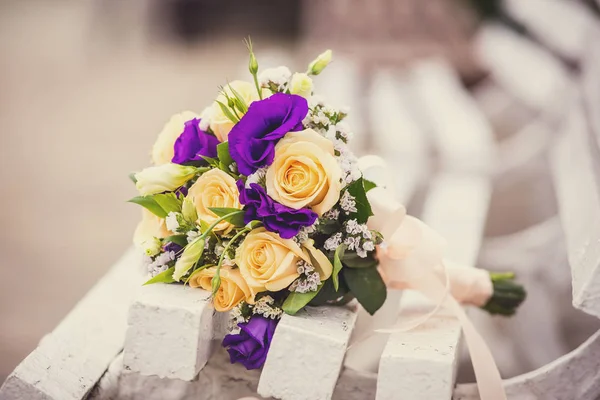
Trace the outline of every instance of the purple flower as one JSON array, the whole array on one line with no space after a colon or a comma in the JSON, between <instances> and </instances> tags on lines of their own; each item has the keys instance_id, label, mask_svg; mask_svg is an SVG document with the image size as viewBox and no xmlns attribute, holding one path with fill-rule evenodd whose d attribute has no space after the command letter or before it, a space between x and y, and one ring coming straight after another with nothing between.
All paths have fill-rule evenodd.
<instances>
[{"instance_id":1,"label":"purple flower","mask_svg":"<svg viewBox=\"0 0 600 400\"><path fill-rule=\"evenodd\" d=\"M250 319L248 322L237 324L241 330L240 333L226 335L222 343L223 347L227 347L230 357L231 364L238 362L244 365L248 370L260 368L265 362L272 338L278 321L255 314Z\"/></svg>"},{"instance_id":2,"label":"purple flower","mask_svg":"<svg viewBox=\"0 0 600 400\"><path fill-rule=\"evenodd\" d=\"M289 239L296 235L302 227L313 225L318 217L316 213L306 208L296 210L281 204L275 201L266 193L264 188L255 183L251 183L249 188L245 188L243 180L238 180L237 185L240 195L240 203L245 205L244 221L246 224L254 220L261 221L267 230L278 233L283 239Z\"/></svg>"},{"instance_id":3,"label":"purple flower","mask_svg":"<svg viewBox=\"0 0 600 400\"><path fill-rule=\"evenodd\" d=\"M176 243L172 242L167 242L162 248L164 252L167 252L174 251L176 255L177 254L183 249L183 247Z\"/></svg>"},{"instance_id":4,"label":"purple flower","mask_svg":"<svg viewBox=\"0 0 600 400\"><path fill-rule=\"evenodd\" d=\"M202 131L199 127L200 119L196 118L185 122L183 132L177 139L174 144L174 156L171 162L178 164L182 164L191 161L202 160L201 156L212 157L217 157L217 147L219 140L214 136Z\"/></svg>"},{"instance_id":5,"label":"purple flower","mask_svg":"<svg viewBox=\"0 0 600 400\"><path fill-rule=\"evenodd\" d=\"M230 155L236 163L241 174L250 175L261 167L270 165L274 158L274 149L277 141L289 132L303 130L302 122L308 112L308 104L305 98L296 95L277 93L261 101L256 101L251 104L247 112L233 128L228 135Z\"/></svg>"}]
</instances>

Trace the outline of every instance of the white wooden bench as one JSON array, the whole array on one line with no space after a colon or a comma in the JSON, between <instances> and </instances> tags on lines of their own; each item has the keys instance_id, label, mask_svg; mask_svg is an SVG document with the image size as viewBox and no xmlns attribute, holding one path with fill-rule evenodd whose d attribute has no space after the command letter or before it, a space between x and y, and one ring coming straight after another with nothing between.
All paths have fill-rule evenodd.
<instances>
[{"instance_id":1,"label":"white wooden bench","mask_svg":"<svg viewBox=\"0 0 600 400\"><path fill-rule=\"evenodd\" d=\"M584 64L580 94L566 111L560 135L555 142L550 157L558 202L560 218L565 235L566 246L571 269L573 292L573 306L600 319L600 148L597 141L598 131L594 120L598 114L598 104L590 93L591 87L598 88L597 70L600 60L598 51L594 49ZM538 369L505 381L506 392L510 399L595 400L600 396L600 330L573 351ZM459 385L454 393L454 400L467 400L478 399L477 390L473 385Z\"/></svg>"},{"instance_id":2,"label":"white wooden bench","mask_svg":"<svg viewBox=\"0 0 600 400\"><path fill-rule=\"evenodd\" d=\"M384 338L381 357L373 370L358 371L351 368L351 349L345 363L343 359L354 326L361 322L354 303L344 307L310 308L297 317L284 317L279 326L264 371L246 371L241 365L229 365L225 352L220 349L208 357L211 348L225 333L222 316L212 313L204 291L196 290L173 300L170 292L179 288L172 286L139 287L138 258L128 253L86 297L40 347L19 365L0 390L0 400L22 398L35 399L234 399L259 393L287 399L407 399L477 399L476 388L471 385L460 385L455 389L456 368L461 338L460 329L454 317L441 313L414 331L393 334ZM464 263L474 264L477 256L490 195L489 178L494 152L489 126L449 68L442 63L433 62L416 66L410 75L401 80L394 74L381 77L395 111L404 102L394 94L409 92L417 96L417 107L423 118L410 119L413 110L402 110L380 127L387 139L394 130L413 129L407 140L415 139L417 134L428 135L432 148L419 144L414 146L417 157L406 156L408 172L424 159L422 152L436 152L440 167L428 177L426 201L421 205L417 195L419 182L398 180L397 190L407 204L413 203L423 219L448 238L450 244L448 257ZM552 156L562 221L565 230L573 272L575 306L599 317L600 229L600 171L597 145L586 148L584 144L595 143L581 104L576 103ZM578 350L537 371L505 382L509 398L594 399L599 394L600 346L597 333ZM405 291L400 295L392 293L389 298L399 302L400 316L409 317L427 311L431 306L416 293ZM163 322L176 330L180 324L190 324L186 334L165 330L165 338L135 341L137 335L152 334L151 329L164 328ZM167 364L144 362L154 346L165 346L160 353L178 355ZM302 381L272 378L286 372L291 376L302 370ZM137 324L127 332L126 314L133 301L130 322ZM402 160L393 163L397 175L404 173ZM582 198L586 199L586 213L576 207ZM447 136L461 134L459 147ZM310 335L305 348L297 345L306 335ZM117 355L125 342L125 355Z\"/></svg>"}]
</instances>

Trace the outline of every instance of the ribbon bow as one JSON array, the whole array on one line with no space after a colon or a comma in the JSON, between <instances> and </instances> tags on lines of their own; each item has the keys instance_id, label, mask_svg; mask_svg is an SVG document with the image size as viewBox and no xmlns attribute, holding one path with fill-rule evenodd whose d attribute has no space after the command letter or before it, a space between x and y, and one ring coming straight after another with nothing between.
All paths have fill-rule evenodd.
<instances>
[{"instance_id":1,"label":"ribbon bow","mask_svg":"<svg viewBox=\"0 0 600 400\"><path fill-rule=\"evenodd\" d=\"M493 288L486 271L463 267L452 264L447 269L443 256L446 242L440 235L418 219L407 215L405 207L395 200L391 191L380 186L370 190L367 194L374 215L368 221L369 227L382 233L385 241L377 249L381 273L389 288L418 290L437 305L431 312L415 320L399 325L394 325L398 313L392 321L383 321L388 328L383 328L381 322L372 324L381 328L374 331L386 333L401 332L416 328L432 316L442 307L452 311L460 322L473 365L481 400L507 400L498 369L488 346L466 314L459 301L481 306L490 298ZM369 156L360 160L362 172L371 167L380 167L388 177L383 161L377 157ZM385 318L389 318L390 312L380 310ZM387 303L382 308L387 306L393 309L398 305ZM452 275L452 286L448 274Z\"/></svg>"}]
</instances>

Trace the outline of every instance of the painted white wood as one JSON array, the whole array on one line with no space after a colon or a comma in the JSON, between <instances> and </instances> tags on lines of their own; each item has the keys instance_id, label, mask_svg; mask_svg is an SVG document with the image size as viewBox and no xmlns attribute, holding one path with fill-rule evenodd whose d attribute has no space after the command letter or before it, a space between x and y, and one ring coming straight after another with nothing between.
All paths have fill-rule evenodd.
<instances>
[{"instance_id":1,"label":"painted white wood","mask_svg":"<svg viewBox=\"0 0 600 400\"><path fill-rule=\"evenodd\" d=\"M429 122L434 142L444 170L467 172L489 172L492 165L494 154L494 140L491 128L485 117L480 111L473 99L462 86L456 74L450 66L440 60L422 62L414 66L411 73L412 81L417 95L415 100L419 103L423 112L423 118Z\"/></svg>"},{"instance_id":2,"label":"painted white wood","mask_svg":"<svg viewBox=\"0 0 600 400\"><path fill-rule=\"evenodd\" d=\"M110 363L122 349L127 325L126 321L128 305L142 281L139 266L142 258L131 248L87 294L65 318L13 372L7 379L0 390L0 399L5 400L21 399L36 400L79 400L84 398L102 375Z\"/></svg>"},{"instance_id":3,"label":"painted white wood","mask_svg":"<svg viewBox=\"0 0 600 400\"><path fill-rule=\"evenodd\" d=\"M571 61L579 61L586 52L586 42L589 33L595 23L593 14L581 3L573 1L555 0L504 0L505 9L515 20L523 24L537 38L545 45Z\"/></svg>"},{"instance_id":4,"label":"painted white wood","mask_svg":"<svg viewBox=\"0 0 600 400\"><path fill-rule=\"evenodd\" d=\"M456 318L442 311L434 316L425 324L411 331L391 334L381 358L377 388L377 400L397 399L400 392L403 399L438 400L450 398L454 384L461 337L461 328ZM476 260L484 227L490 193L490 186L487 177L482 177L448 173L440 175L432 185L424 209L423 220L445 237L448 241L447 258L467 265L473 265ZM419 294L413 291L405 291L401 301L400 319L412 319L430 310L431 304Z\"/></svg>"},{"instance_id":5,"label":"painted white wood","mask_svg":"<svg viewBox=\"0 0 600 400\"><path fill-rule=\"evenodd\" d=\"M589 127L583 116L579 102L575 102L569 113L564 129L564 134L556 144L551 155L553 174L559 205L560 216L566 238L569 261L571 266L573 293L573 306L600 318L600 152L589 131Z\"/></svg>"},{"instance_id":6,"label":"painted white wood","mask_svg":"<svg viewBox=\"0 0 600 400\"><path fill-rule=\"evenodd\" d=\"M340 373L344 356L357 316L357 302L353 302L343 307L330 306L308 307L294 316L284 315L277 326L266 361L263 368L258 387L258 394L265 397L271 396L284 400L330 400ZM286 370L290 373L281 373Z\"/></svg>"},{"instance_id":7,"label":"painted white wood","mask_svg":"<svg viewBox=\"0 0 600 400\"><path fill-rule=\"evenodd\" d=\"M574 351L536 370L505 381L504 385L508 399L514 400L597 400L600 393L600 330ZM453 396L453 400L479 400L479 395L475 384L466 384L457 386Z\"/></svg>"},{"instance_id":8,"label":"painted white wood","mask_svg":"<svg viewBox=\"0 0 600 400\"><path fill-rule=\"evenodd\" d=\"M119 400L124 399L135 400L236 400L247 396L256 397L256 390L260 375L260 370L253 370L249 371L239 364L230 364L226 351L216 351L207 364L201 371L197 379L192 381L186 381L175 379L168 379L142 375L128 371L123 369L122 356L116 358L103 378L90 395L89 400ZM369 400L375 398L376 374L362 373L346 369L341 374L336 385L333 400Z\"/></svg>"},{"instance_id":9,"label":"painted white wood","mask_svg":"<svg viewBox=\"0 0 600 400\"><path fill-rule=\"evenodd\" d=\"M210 302L209 292L196 288L179 285L156 284L143 287L130 308L124 354L124 364L127 369L144 375L191 380L195 378L209 358L213 333L213 314L217 314ZM222 313L219 318L227 315Z\"/></svg>"},{"instance_id":10,"label":"painted white wood","mask_svg":"<svg viewBox=\"0 0 600 400\"><path fill-rule=\"evenodd\" d=\"M548 52L532 42L505 28L492 24L488 24L479 31L475 41L475 51L482 64L489 69L494 80L530 108L536 110L556 110L563 101L558 94L562 93L569 84L569 76L565 67Z\"/></svg>"}]
</instances>

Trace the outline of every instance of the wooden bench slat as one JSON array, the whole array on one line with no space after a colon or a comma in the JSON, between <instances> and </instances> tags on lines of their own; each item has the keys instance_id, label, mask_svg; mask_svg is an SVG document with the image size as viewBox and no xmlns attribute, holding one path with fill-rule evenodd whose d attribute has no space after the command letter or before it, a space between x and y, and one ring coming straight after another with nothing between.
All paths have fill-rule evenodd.
<instances>
[{"instance_id":1,"label":"wooden bench slat","mask_svg":"<svg viewBox=\"0 0 600 400\"><path fill-rule=\"evenodd\" d=\"M556 110L562 102L561 96L556 96L557 93L562 93L569 84L569 76L564 66L547 51L537 46L532 42L505 28L493 24L489 24L480 29L475 42L475 49L480 60L490 71L494 80L533 110L541 111Z\"/></svg>"},{"instance_id":2,"label":"wooden bench slat","mask_svg":"<svg viewBox=\"0 0 600 400\"><path fill-rule=\"evenodd\" d=\"M213 336L213 319L226 319L228 313L216 313L210 301L210 293L204 290L187 286L162 284L155 284L142 287L130 308L128 322L129 324L125 342L124 363L127 369L145 375L155 375L159 377L174 378L191 381L205 365L210 355ZM214 327L220 326L217 322Z\"/></svg>"},{"instance_id":3,"label":"wooden bench slat","mask_svg":"<svg viewBox=\"0 0 600 400\"><path fill-rule=\"evenodd\" d=\"M337 382L346 350L357 316L357 303L354 301L343 307L332 306L308 307L294 316L283 315L276 329L266 361L263 367L258 387L258 394L264 397L271 396L284 400L330 400Z\"/></svg>"},{"instance_id":4,"label":"wooden bench slat","mask_svg":"<svg viewBox=\"0 0 600 400\"><path fill-rule=\"evenodd\" d=\"M571 266L574 306L590 314L600 317L600 161L599 150L586 122L579 101L570 110L563 134L557 142L551 155L551 161L561 220L566 237L569 260Z\"/></svg>"}]
</instances>

